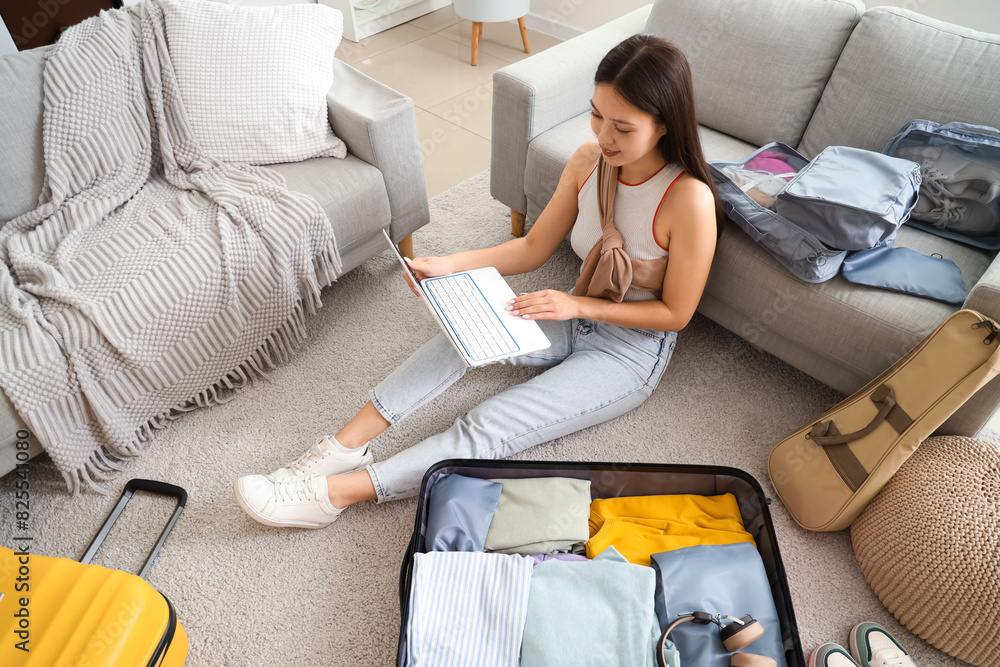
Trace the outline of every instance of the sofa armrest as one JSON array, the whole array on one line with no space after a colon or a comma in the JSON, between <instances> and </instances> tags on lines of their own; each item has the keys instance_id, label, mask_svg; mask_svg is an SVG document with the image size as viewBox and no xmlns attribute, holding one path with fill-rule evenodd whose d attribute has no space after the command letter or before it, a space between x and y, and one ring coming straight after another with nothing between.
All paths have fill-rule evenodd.
<instances>
[{"instance_id":1,"label":"sofa armrest","mask_svg":"<svg viewBox=\"0 0 1000 667\"><path fill-rule=\"evenodd\" d=\"M390 234L394 240L402 239L429 221L429 211L423 169L423 164L413 102L410 98L371 78L342 61L336 60L334 64L334 83L327 97L330 124L335 134L344 141L350 153L379 169L382 173L389 201L392 220Z\"/></svg>"},{"instance_id":2,"label":"sofa armrest","mask_svg":"<svg viewBox=\"0 0 1000 667\"><path fill-rule=\"evenodd\" d=\"M1000 378L995 378L966 401L934 434L941 435L960 435L975 438L981 430L987 426L1000 405ZM962 308L974 310L996 321L1000 321L1000 258L994 260L970 291Z\"/></svg>"},{"instance_id":3,"label":"sofa armrest","mask_svg":"<svg viewBox=\"0 0 1000 667\"><path fill-rule=\"evenodd\" d=\"M969 292L964 304L963 308L977 311L994 320L1000 321L1000 258L993 261Z\"/></svg>"},{"instance_id":4,"label":"sofa armrest","mask_svg":"<svg viewBox=\"0 0 1000 667\"><path fill-rule=\"evenodd\" d=\"M610 49L629 36L644 31L651 4L604 25L495 72L493 76L492 148L491 153L491 195L515 211L525 213L527 208L524 179L527 159L528 143L537 136L557 125L588 110L597 66Z\"/></svg>"}]
</instances>

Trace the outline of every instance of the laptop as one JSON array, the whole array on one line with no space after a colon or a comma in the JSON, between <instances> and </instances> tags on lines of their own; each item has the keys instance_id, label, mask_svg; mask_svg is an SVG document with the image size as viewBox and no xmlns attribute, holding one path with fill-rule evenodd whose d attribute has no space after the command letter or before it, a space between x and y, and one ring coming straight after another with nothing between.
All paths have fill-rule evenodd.
<instances>
[{"instance_id":1,"label":"laptop","mask_svg":"<svg viewBox=\"0 0 1000 667\"><path fill-rule=\"evenodd\" d=\"M468 366L474 367L548 348L551 344L536 322L516 316L505 310L507 303L515 294L495 267L487 267L418 281L387 232L383 230L386 239L407 276L438 323Z\"/></svg>"}]
</instances>

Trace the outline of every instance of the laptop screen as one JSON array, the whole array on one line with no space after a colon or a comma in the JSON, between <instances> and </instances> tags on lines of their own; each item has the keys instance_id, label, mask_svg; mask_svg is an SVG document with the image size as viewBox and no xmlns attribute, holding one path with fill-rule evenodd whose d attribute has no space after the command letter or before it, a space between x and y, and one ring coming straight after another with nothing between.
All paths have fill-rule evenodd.
<instances>
[{"instance_id":1,"label":"laptop screen","mask_svg":"<svg viewBox=\"0 0 1000 667\"><path fill-rule=\"evenodd\" d=\"M383 229L383 233L394 254L403 268L407 280L411 282L411 287L419 291L418 285L419 281L413 273L409 266L395 244L391 240L386 230Z\"/></svg>"}]
</instances>

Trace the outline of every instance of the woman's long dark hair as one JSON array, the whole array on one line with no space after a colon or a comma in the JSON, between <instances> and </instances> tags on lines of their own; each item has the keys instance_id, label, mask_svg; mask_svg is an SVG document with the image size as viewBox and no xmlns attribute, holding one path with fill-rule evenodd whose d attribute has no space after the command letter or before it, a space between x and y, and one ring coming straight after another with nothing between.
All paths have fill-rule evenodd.
<instances>
[{"instance_id":1,"label":"woman's long dark hair","mask_svg":"<svg viewBox=\"0 0 1000 667\"><path fill-rule=\"evenodd\" d=\"M717 192L702 150L696 116L691 75L687 59L676 45L664 39L648 34L639 34L628 38L613 48L602 60L595 75L595 84L609 84L624 101L656 119L667 131L658 144L661 153L666 162L680 164L692 175L708 185L715 200L717 231L721 234L725 218Z\"/></svg>"}]
</instances>

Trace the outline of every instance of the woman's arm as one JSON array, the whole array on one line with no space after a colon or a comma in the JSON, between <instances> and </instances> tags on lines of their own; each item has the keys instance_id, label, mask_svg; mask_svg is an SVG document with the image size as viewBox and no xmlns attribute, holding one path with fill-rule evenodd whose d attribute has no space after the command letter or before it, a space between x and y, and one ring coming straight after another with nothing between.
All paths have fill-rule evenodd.
<instances>
[{"instance_id":1,"label":"woman's arm","mask_svg":"<svg viewBox=\"0 0 1000 667\"><path fill-rule=\"evenodd\" d=\"M532 271L543 265L553 254L567 235L575 222L578 212L578 193L597 160L600 150L597 142L593 141L579 148L570 159L563 171L553 196L526 236L514 239L492 247L462 252L442 257L418 258L409 263L419 279L443 275L486 266L494 266L503 275L512 275Z\"/></svg>"},{"instance_id":2,"label":"woman's arm","mask_svg":"<svg viewBox=\"0 0 1000 667\"><path fill-rule=\"evenodd\" d=\"M606 299L574 296L554 290L545 290L519 296L511 303L511 310L529 319L551 319L562 320L577 317L614 324L619 326L664 331L677 331L685 327L693 316L706 284L716 245L716 229L714 199L707 185L690 176L684 176L674 185L660 209L653 229L658 242L670 251L661 300L616 303Z\"/></svg>"}]
</instances>

